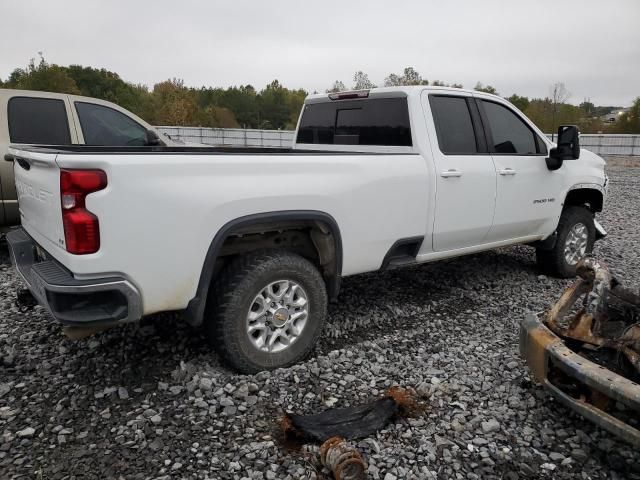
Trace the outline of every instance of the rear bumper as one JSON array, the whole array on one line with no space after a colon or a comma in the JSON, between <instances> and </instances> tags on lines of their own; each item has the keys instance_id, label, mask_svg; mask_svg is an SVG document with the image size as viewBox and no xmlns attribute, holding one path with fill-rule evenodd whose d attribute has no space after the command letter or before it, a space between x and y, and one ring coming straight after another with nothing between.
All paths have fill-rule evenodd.
<instances>
[{"instance_id":1,"label":"rear bumper","mask_svg":"<svg viewBox=\"0 0 640 480\"><path fill-rule=\"evenodd\" d=\"M113 276L88 280L78 280L65 268L37 245L35 241L21 228L9 232L6 236L12 263L37 301L48 309L52 316L61 323L72 326L107 325L137 320L142 316L142 308L141 297L137 289L128 281L121 277Z\"/></svg>"},{"instance_id":2,"label":"rear bumper","mask_svg":"<svg viewBox=\"0 0 640 480\"><path fill-rule=\"evenodd\" d=\"M569 349L560 338L552 332L534 315L527 315L520 327L520 352L536 381L543 385L556 399L594 423L640 448L640 431L636 420L633 426L626 419L638 418L640 410L640 386L624 377L588 360ZM616 402L624 405L631 417L621 415L613 416L606 406ZM567 384L571 384L571 389L563 388Z\"/></svg>"}]
</instances>

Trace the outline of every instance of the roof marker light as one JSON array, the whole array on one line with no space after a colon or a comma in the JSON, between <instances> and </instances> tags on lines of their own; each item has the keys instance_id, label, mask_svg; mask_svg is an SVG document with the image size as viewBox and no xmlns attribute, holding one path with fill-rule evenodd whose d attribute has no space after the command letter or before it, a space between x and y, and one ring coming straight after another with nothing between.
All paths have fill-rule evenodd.
<instances>
[{"instance_id":1,"label":"roof marker light","mask_svg":"<svg viewBox=\"0 0 640 480\"><path fill-rule=\"evenodd\" d=\"M331 93L327 96L332 100L342 100L351 99L364 98L368 98L369 94L369 90L348 91L333 93Z\"/></svg>"}]
</instances>

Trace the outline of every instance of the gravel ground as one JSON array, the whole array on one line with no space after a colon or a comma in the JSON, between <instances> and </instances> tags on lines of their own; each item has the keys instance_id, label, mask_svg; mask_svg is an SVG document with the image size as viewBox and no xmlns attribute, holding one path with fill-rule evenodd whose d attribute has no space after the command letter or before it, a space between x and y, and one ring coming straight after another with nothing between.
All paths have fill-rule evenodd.
<instances>
[{"instance_id":1,"label":"gravel ground","mask_svg":"<svg viewBox=\"0 0 640 480\"><path fill-rule=\"evenodd\" d=\"M112 330L81 341L67 340L40 307L22 312L15 305L15 293L20 286L4 251L0 255L0 450L0 478L127 478L295 479L328 478L318 465L315 447L289 452L278 443L276 422L284 409L307 414L330 406L349 406L370 400L392 385L412 386L428 400L428 411L421 417L398 422L357 444L368 462L370 478L387 480L417 478L640 478L640 453L566 410L532 382L518 354L518 324L527 311L539 312L555 301L567 282L541 276L535 267L533 251L526 247L514 247L449 261L378 274L345 278L340 303L331 307L326 334L313 356L305 363L286 369L249 376L237 375L221 366L216 355L208 351L201 335L168 314ZM610 167L610 197L601 221L611 234L595 248L622 281L632 284L640 277L640 169Z\"/></svg>"}]
</instances>

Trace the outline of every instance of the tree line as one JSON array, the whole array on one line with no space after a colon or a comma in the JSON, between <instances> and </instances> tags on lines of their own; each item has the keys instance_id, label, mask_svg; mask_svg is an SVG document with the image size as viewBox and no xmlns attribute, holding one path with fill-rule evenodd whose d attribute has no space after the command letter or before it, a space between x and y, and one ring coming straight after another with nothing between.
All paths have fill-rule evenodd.
<instances>
[{"instance_id":1,"label":"tree line","mask_svg":"<svg viewBox=\"0 0 640 480\"><path fill-rule=\"evenodd\" d=\"M134 113L153 125L170 125L232 128L294 129L307 92L301 89L295 90L285 88L276 79L258 92L252 85L226 88L213 88L209 87L193 88L186 87L181 79L173 78L155 84L151 90L144 85L123 81L118 74L107 70L77 65L63 66L50 64L41 56L39 61L31 60L26 68L16 68L3 83L0 79L0 88L13 88L56 92L94 97L115 103Z\"/></svg>"},{"instance_id":2,"label":"tree line","mask_svg":"<svg viewBox=\"0 0 640 480\"><path fill-rule=\"evenodd\" d=\"M56 92L89 96L113 102L131 111L154 125L171 125L231 128L294 129L307 91L301 89L288 89L275 79L259 91L250 84L225 88L215 87L188 88L181 79L173 78L155 84L151 90L145 85L126 82L116 73L107 70L77 65L63 66L48 63L41 55L37 63L33 58L25 68L16 68L4 83L0 78L0 88L14 88ZM599 117L610 112L616 106L597 106L586 100L576 106L568 102L571 95L560 81L550 87L548 95L543 98L531 98L514 94L506 98L523 112L544 132L554 132L561 124L576 124L583 133L640 133L640 96L635 100L629 111L623 114L612 124L604 124ZM383 86L427 85L463 88L462 84L437 80L429 81L412 67L407 67L400 73L390 73L384 80ZM350 88L338 79L325 91L336 92L352 89L365 89L377 87L364 71L356 71ZM478 82L473 89L499 95L494 87Z\"/></svg>"}]
</instances>

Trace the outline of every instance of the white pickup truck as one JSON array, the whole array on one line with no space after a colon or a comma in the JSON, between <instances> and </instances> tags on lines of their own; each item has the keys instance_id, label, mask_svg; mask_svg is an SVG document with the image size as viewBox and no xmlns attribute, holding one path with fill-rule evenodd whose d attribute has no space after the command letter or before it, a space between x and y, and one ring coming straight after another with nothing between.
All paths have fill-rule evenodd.
<instances>
[{"instance_id":1,"label":"white pickup truck","mask_svg":"<svg viewBox=\"0 0 640 480\"><path fill-rule=\"evenodd\" d=\"M572 276L579 259L591 250L595 239L605 233L594 219L604 204L606 185L603 160L589 151L579 151L577 128L561 126L557 148L522 113L500 97L473 91L424 86L384 88L307 97L292 149L251 149L167 147L24 147L11 149L7 159L13 161L23 227L7 235L14 263L34 296L60 323L76 327L119 324L161 311L182 311L190 324L203 326L211 343L229 364L245 373L290 365L307 355L321 334L328 299L337 298L341 277L458 256L508 245L530 244L536 247L541 268L562 276Z\"/></svg>"}]
</instances>

